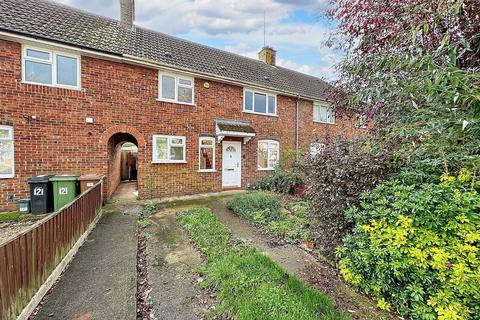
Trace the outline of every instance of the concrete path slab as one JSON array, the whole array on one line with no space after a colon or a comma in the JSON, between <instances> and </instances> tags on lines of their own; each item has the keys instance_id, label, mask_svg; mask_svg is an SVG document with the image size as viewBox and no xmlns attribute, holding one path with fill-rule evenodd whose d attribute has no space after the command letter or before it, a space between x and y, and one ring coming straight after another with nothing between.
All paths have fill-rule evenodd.
<instances>
[{"instance_id":1,"label":"concrete path slab","mask_svg":"<svg viewBox=\"0 0 480 320\"><path fill-rule=\"evenodd\" d=\"M45 319L79 320L100 319L136 319L136 253L137 249L136 226L136 220L141 205L131 202L114 201L104 207L104 215L78 252L71 263L52 290L46 297L42 307L34 319L38 320Z\"/></svg>"},{"instance_id":2,"label":"concrete path slab","mask_svg":"<svg viewBox=\"0 0 480 320\"><path fill-rule=\"evenodd\" d=\"M195 285L197 278L196 268L202 263L200 255L193 247L184 231L176 222L176 213L186 208L180 207L162 209L149 219L153 224L146 229L148 235L149 281L152 288L150 295L153 302L154 315L157 319L180 320L190 320L199 319L199 310L195 308L197 289Z\"/></svg>"}]
</instances>

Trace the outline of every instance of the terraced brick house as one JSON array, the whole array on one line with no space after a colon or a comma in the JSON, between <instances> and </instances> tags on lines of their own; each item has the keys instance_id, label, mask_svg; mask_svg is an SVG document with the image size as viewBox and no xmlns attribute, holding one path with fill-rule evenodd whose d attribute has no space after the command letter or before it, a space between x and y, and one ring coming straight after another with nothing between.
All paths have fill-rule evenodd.
<instances>
[{"instance_id":1,"label":"terraced brick house","mask_svg":"<svg viewBox=\"0 0 480 320\"><path fill-rule=\"evenodd\" d=\"M52 2L41 0L0 0L0 211L15 208L17 199L28 197L27 179L31 176L49 173L95 173L105 175L105 195L110 197L122 179L138 179L139 198L151 198L219 191L234 188L245 188L253 181L271 173L279 162L286 164L292 155L304 155L314 148L327 136L342 135L353 136L359 131L352 116L336 117L327 101L328 84L317 78L275 65L276 51L269 47L262 48L258 61L142 28L134 24L134 0L120 0L121 19L114 20Z\"/></svg>"}]
</instances>

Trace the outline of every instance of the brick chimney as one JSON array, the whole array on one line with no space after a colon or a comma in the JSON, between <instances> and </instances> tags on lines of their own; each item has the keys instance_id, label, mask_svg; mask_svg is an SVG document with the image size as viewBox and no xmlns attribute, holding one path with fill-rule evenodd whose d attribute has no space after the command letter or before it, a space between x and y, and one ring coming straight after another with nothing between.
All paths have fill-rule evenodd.
<instances>
[{"instance_id":1,"label":"brick chimney","mask_svg":"<svg viewBox=\"0 0 480 320\"><path fill-rule=\"evenodd\" d=\"M275 66L276 64L276 50L268 46L266 46L262 48L262 50L258 53L259 57L259 61L260 60L270 65Z\"/></svg>"},{"instance_id":2,"label":"brick chimney","mask_svg":"<svg viewBox=\"0 0 480 320\"><path fill-rule=\"evenodd\" d=\"M133 28L133 23L135 20L135 7L134 0L120 0L120 21L123 26L130 29Z\"/></svg>"}]
</instances>

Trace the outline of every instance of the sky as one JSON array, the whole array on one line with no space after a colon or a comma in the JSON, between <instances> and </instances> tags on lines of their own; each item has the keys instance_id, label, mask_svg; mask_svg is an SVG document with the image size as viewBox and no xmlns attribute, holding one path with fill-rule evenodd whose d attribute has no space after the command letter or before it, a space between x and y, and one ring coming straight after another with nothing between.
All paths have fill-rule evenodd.
<instances>
[{"instance_id":1,"label":"sky","mask_svg":"<svg viewBox=\"0 0 480 320\"><path fill-rule=\"evenodd\" d=\"M336 76L333 65L341 59L341 53L325 46L324 42L336 26L335 22L325 17L323 13L328 8L328 0L135 0L136 19L134 24L150 29L252 58L256 58L264 43L264 12L265 14L265 43L277 50L277 65L322 78L329 81L335 80ZM119 0L55 0L62 3L115 19L120 16Z\"/></svg>"}]
</instances>

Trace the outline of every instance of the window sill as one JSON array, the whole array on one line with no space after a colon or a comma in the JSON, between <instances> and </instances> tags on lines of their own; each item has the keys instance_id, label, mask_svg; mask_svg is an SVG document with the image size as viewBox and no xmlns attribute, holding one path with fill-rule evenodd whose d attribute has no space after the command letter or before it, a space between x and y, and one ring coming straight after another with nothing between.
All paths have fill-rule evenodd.
<instances>
[{"instance_id":1,"label":"window sill","mask_svg":"<svg viewBox=\"0 0 480 320\"><path fill-rule=\"evenodd\" d=\"M274 168L261 168L257 169L257 171L273 171L276 169Z\"/></svg>"},{"instance_id":2,"label":"window sill","mask_svg":"<svg viewBox=\"0 0 480 320\"><path fill-rule=\"evenodd\" d=\"M15 178L14 174L13 176L0 176L0 179L14 179Z\"/></svg>"},{"instance_id":3,"label":"window sill","mask_svg":"<svg viewBox=\"0 0 480 320\"><path fill-rule=\"evenodd\" d=\"M201 173L214 173L218 171L216 170L199 170L196 172Z\"/></svg>"},{"instance_id":4,"label":"window sill","mask_svg":"<svg viewBox=\"0 0 480 320\"><path fill-rule=\"evenodd\" d=\"M278 117L278 115L277 114L273 114L261 113L250 111L243 110L243 114L244 113L255 115L265 116L274 117Z\"/></svg>"},{"instance_id":5,"label":"window sill","mask_svg":"<svg viewBox=\"0 0 480 320\"><path fill-rule=\"evenodd\" d=\"M197 105L194 103L188 103L180 102L173 100L163 99L157 98L156 101L161 102L165 102L169 103L182 105L191 106L195 107Z\"/></svg>"},{"instance_id":6,"label":"window sill","mask_svg":"<svg viewBox=\"0 0 480 320\"><path fill-rule=\"evenodd\" d=\"M331 125L335 125L336 124L335 122L331 123L333 122L326 122L313 120L314 123L323 124Z\"/></svg>"},{"instance_id":7,"label":"window sill","mask_svg":"<svg viewBox=\"0 0 480 320\"><path fill-rule=\"evenodd\" d=\"M46 87L55 88L65 89L78 91L82 91L82 88L80 87L65 86L59 85L48 84L40 83L25 81L21 80L20 83L25 84L42 86Z\"/></svg>"},{"instance_id":8,"label":"window sill","mask_svg":"<svg viewBox=\"0 0 480 320\"><path fill-rule=\"evenodd\" d=\"M152 161L152 164L185 164L188 162L186 161Z\"/></svg>"}]
</instances>

